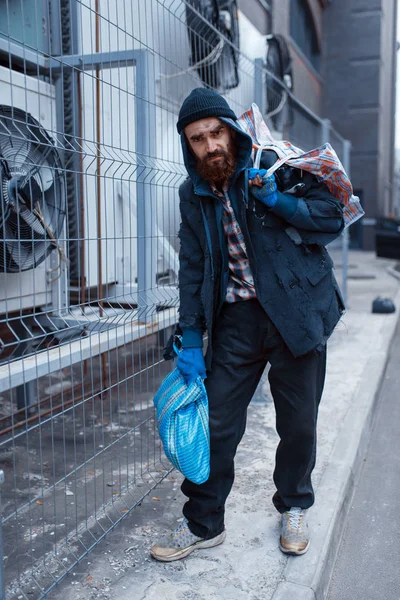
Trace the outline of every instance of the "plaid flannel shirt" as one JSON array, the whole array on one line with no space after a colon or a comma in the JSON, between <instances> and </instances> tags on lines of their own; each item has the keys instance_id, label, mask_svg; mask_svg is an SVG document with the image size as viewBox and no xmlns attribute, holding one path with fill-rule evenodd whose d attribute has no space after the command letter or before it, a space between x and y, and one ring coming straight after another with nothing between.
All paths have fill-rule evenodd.
<instances>
[{"instance_id":1,"label":"plaid flannel shirt","mask_svg":"<svg viewBox=\"0 0 400 600\"><path fill-rule=\"evenodd\" d=\"M212 185L212 190L221 200L224 208L222 221L227 241L229 261L229 279L225 301L231 303L256 298L256 294L253 277L249 262L244 238L228 195L228 189L226 185L223 190L223 194Z\"/></svg>"}]
</instances>

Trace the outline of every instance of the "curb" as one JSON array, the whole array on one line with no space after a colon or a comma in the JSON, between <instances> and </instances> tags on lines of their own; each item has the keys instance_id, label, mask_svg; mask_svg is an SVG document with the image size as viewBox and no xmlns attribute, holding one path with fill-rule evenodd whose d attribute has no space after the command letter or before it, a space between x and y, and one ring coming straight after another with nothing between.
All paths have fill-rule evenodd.
<instances>
[{"instance_id":1,"label":"curb","mask_svg":"<svg viewBox=\"0 0 400 600\"><path fill-rule=\"evenodd\" d=\"M303 557L289 557L283 575L283 579L279 584L271 600L324 600L328 590L355 486L357 482L368 446L377 403L378 394L388 361L389 351L399 319L400 289L395 296L396 313L385 322L382 328L381 342L366 364L360 384L354 396L354 409L348 412L335 444L327 466L317 488L317 500L310 515L310 526L312 533L312 541L308 553Z\"/></svg>"},{"instance_id":2,"label":"curb","mask_svg":"<svg viewBox=\"0 0 400 600\"><path fill-rule=\"evenodd\" d=\"M387 267L387 271L390 275L398 280L400 280L400 272L392 267Z\"/></svg>"}]
</instances>

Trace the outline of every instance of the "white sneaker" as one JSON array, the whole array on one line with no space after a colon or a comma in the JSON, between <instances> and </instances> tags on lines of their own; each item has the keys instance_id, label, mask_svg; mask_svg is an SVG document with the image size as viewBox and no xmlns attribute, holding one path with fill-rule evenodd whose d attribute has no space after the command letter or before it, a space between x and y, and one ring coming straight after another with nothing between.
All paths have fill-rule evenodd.
<instances>
[{"instance_id":1,"label":"white sneaker","mask_svg":"<svg viewBox=\"0 0 400 600\"><path fill-rule=\"evenodd\" d=\"M305 518L308 510L297 507L293 507L288 511L284 512L282 515L280 539L280 548L282 552L292 555L301 555L307 552L310 544L310 536L307 524Z\"/></svg>"},{"instance_id":2,"label":"white sneaker","mask_svg":"<svg viewBox=\"0 0 400 600\"><path fill-rule=\"evenodd\" d=\"M158 543L152 547L150 553L153 559L163 562L170 562L184 558L195 550L210 548L219 545L225 540L226 532L224 531L220 534L210 539L205 539L194 535L190 530L188 526L188 522L185 517L180 526Z\"/></svg>"}]
</instances>

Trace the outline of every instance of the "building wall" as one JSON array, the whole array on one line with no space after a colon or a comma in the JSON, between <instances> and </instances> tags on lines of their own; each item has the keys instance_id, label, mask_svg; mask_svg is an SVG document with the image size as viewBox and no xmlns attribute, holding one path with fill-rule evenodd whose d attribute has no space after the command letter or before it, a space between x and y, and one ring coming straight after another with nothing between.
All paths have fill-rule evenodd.
<instances>
[{"instance_id":1,"label":"building wall","mask_svg":"<svg viewBox=\"0 0 400 600\"><path fill-rule=\"evenodd\" d=\"M320 43L321 43L323 33L322 29L323 21L323 8L321 0L307 0L309 8L312 13L315 23L316 28Z\"/></svg>"},{"instance_id":2,"label":"building wall","mask_svg":"<svg viewBox=\"0 0 400 600\"><path fill-rule=\"evenodd\" d=\"M294 92L301 102L302 102L316 114L322 116L323 81L321 77L310 64L298 48L292 41L290 45L293 63L294 83Z\"/></svg>"},{"instance_id":3,"label":"building wall","mask_svg":"<svg viewBox=\"0 0 400 600\"><path fill-rule=\"evenodd\" d=\"M284 35L289 43L293 60L294 92L301 101L318 115L331 120L334 128L352 143L351 166L351 176L355 190L360 194L367 214L360 226L362 232L362 246L368 250L374 247L375 219L381 215L396 214L396 197L394 179L395 84L396 74L396 34L397 0L332 0L305 0L320 44L321 58L321 69L317 71L292 37L290 23L291 0L271 1L272 9L271 33ZM264 33L258 0L239 0L241 9L259 30Z\"/></svg>"},{"instance_id":4,"label":"building wall","mask_svg":"<svg viewBox=\"0 0 400 600\"><path fill-rule=\"evenodd\" d=\"M321 115L322 105L322 90L323 84L321 76L314 68L291 37L290 26L290 0L281 0L273 2L272 28L272 33L284 35L288 41L290 46L293 63L294 92L301 102L302 102L318 115ZM314 22L316 26L317 35L321 33L322 27L322 12L319 0L312 0L309 4L314 16Z\"/></svg>"},{"instance_id":5,"label":"building wall","mask_svg":"<svg viewBox=\"0 0 400 600\"><path fill-rule=\"evenodd\" d=\"M388 210L392 198L393 160L394 104L393 98L394 76L393 24L396 20L396 2L392 0L349 0L345 2L332 2L324 13L324 112L338 131L352 142L351 167L351 177L355 189L361 193L366 213L363 229L363 247L368 250L374 248L374 219Z\"/></svg>"},{"instance_id":6,"label":"building wall","mask_svg":"<svg viewBox=\"0 0 400 600\"><path fill-rule=\"evenodd\" d=\"M266 35L271 33L272 10L266 10L262 3L258 0L238 0L238 7L241 13L245 16L261 35Z\"/></svg>"},{"instance_id":7,"label":"building wall","mask_svg":"<svg viewBox=\"0 0 400 600\"><path fill-rule=\"evenodd\" d=\"M396 193L394 182L394 166L395 158L394 154L395 136L395 92L397 44L396 40L397 6L397 0L384 0L382 11L381 56L384 57L380 72L380 101L379 148L378 193L381 200L379 204L380 213L387 216L395 213Z\"/></svg>"}]
</instances>

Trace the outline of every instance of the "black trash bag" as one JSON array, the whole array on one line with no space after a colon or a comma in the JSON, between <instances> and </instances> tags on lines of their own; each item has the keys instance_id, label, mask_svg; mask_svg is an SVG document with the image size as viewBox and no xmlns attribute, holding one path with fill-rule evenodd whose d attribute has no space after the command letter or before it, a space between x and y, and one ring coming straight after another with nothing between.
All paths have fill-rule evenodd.
<instances>
[{"instance_id":1,"label":"black trash bag","mask_svg":"<svg viewBox=\"0 0 400 600\"><path fill-rule=\"evenodd\" d=\"M302 197L302 191L305 186L302 179L302 173L300 169L284 164L276 170L274 174L278 190L283 193L291 194L297 197ZM273 166L278 159L278 156L274 150L265 150L263 156L263 164L264 168L268 169Z\"/></svg>"},{"instance_id":2,"label":"black trash bag","mask_svg":"<svg viewBox=\"0 0 400 600\"><path fill-rule=\"evenodd\" d=\"M394 313L396 309L394 304L392 300L388 298L377 297L372 304L372 313L381 314L389 314Z\"/></svg>"}]
</instances>

